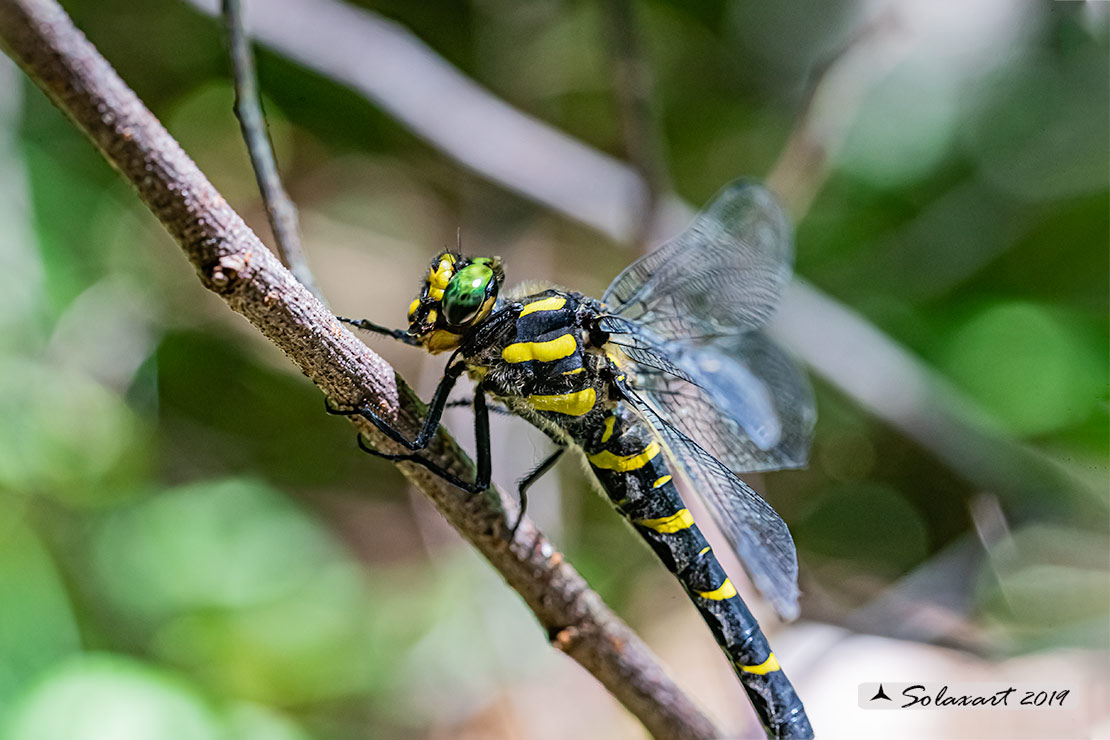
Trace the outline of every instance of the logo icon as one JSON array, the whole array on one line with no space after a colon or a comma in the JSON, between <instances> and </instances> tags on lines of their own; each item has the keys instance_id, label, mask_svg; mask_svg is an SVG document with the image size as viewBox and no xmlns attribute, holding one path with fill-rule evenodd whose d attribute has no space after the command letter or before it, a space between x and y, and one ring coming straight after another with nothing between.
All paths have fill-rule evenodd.
<instances>
[{"instance_id":1,"label":"logo icon","mask_svg":"<svg viewBox=\"0 0 1110 740\"><path fill-rule=\"evenodd\" d=\"M880 684L877 693L868 701L874 701L882 699L888 701L893 701L885 692L881 683Z\"/></svg>"}]
</instances>

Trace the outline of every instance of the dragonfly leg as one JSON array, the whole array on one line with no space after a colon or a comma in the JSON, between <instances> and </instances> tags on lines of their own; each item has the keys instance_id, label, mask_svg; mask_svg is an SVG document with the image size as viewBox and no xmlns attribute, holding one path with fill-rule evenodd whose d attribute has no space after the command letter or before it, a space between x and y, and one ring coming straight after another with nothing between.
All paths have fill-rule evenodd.
<instances>
[{"instance_id":1,"label":"dragonfly leg","mask_svg":"<svg viewBox=\"0 0 1110 740\"><path fill-rule=\"evenodd\" d=\"M382 452L371 447L362 434L358 434L357 441L360 449L372 455L396 462L405 461L420 465L449 483L469 493L479 493L489 488L491 479L491 451L488 409L484 392L480 386L476 390L473 402L475 417L475 434L477 445L476 475L474 481L466 481L434 462L418 454L394 454ZM437 413L435 400L429 414L429 418L435 413L436 423L433 433L438 426L438 419L450 389L449 385L445 391L443 381L435 394L439 401ZM353 412L365 416L358 411Z\"/></svg>"},{"instance_id":2,"label":"dragonfly leg","mask_svg":"<svg viewBox=\"0 0 1110 740\"><path fill-rule=\"evenodd\" d=\"M331 414L349 416L360 416L370 421L388 438L409 450L418 451L425 448L440 426L440 421L450 393L464 368L464 363L450 363L436 390L421 429L415 440L410 440L388 422L380 417L367 403L353 409L340 409L333 406L325 398L325 410ZM474 407L477 413L477 402Z\"/></svg>"},{"instance_id":3,"label":"dragonfly leg","mask_svg":"<svg viewBox=\"0 0 1110 740\"><path fill-rule=\"evenodd\" d=\"M393 329L377 324L366 319L354 319L336 316L335 318L339 321L353 326L357 328L388 336L411 346L420 346L419 340L404 330L398 329Z\"/></svg>"},{"instance_id":4,"label":"dragonfly leg","mask_svg":"<svg viewBox=\"0 0 1110 740\"><path fill-rule=\"evenodd\" d=\"M518 484L518 494L520 502L520 508L517 518L510 531L510 541L515 538L515 534L521 523L525 514L527 502L527 490L540 478L550 470L565 451L567 447L563 446L557 449L528 473Z\"/></svg>"},{"instance_id":5,"label":"dragonfly leg","mask_svg":"<svg viewBox=\"0 0 1110 740\"><path fill-rule=\"evenodd\" d=\"M396 462L409 462L420 465L447 482L469 493L480 493L489 487L489 478L482 480L480 473L473 482L467 481L446 470L437 464L417 454L395 454L385 453L375 449L366 442L364 436L360 434L357 439L359 447L365 452L384 459Z\"/></svg>"},{"instance_id":6,"label":"dragonfly leg","mask_svg":"<svg viewBox=\"0 0 1110 740\"><path fill-rule=\"evenodd\" d=\"M473 403L472 399L466 398L458 398L450 401L446 403L445 408L473 407ZM488 406L488 410L493 413L509 416L515 415L505 407L498 405Z\"/></svg>"}]
</instances>

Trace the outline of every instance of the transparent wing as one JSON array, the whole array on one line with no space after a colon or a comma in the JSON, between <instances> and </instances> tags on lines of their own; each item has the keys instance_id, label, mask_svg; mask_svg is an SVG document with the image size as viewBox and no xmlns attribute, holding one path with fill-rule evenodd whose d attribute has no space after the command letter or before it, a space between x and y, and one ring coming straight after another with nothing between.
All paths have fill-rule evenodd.
<instances>
[{"instance_id":1,"label":"transparent wing","mask_svg":"<svg viewBox=\"0 0 1110 740\"><path fill-rule=\"evenodd\" d=\"M761 327L774 311L791 276L792 242L790 223L774 197L763 187L751 181L738 181L726 186L680 235L626 268L610 285L602 299L611 314L641 323L665 340L731 334ZM601 326L605 331L616 331L617 320L603 319Z\"/></svg>"},{"instance_id":2,"label":"transparent wing","mask_svg":"<svg viewBox=\"0 0 1110 740\"><path fill-rule=\"evenodd\" d=\"M757 183L739 181L724 188L682 234L628 267L613 281L602 299L607 313L598 323L627 357L622 366L637 388L623 386L632 404L659 435L674 466L702 496L757 587L785 619L797 616L797 560L793 541L784 522L771 507L729 469L763 470L804 465L813 423L813 400L807 383L787 357L757 331L774 311L791 276L792 245L789 221L772 195Z\"/></svg>"},{"instance_id":3,"label":"transparent wing","mask_svg":"<svg viewBox=\"0 0 1110 740\"><path fill-rule=\"evenodd\" d=\"M681 368L668 358L669 351L667 342L636 322L612 316L601 319L604 330L611 335L607 343L620 347L623 353L633 361L637 371L650 373L655 372L667 374L691 382L691 377Z\"/></svg>"},{"instance_id":4,"label":"transparent wing","mask_svg":"<svg viewBox=\"0 0 1110 740\"><path fill-rule=\"evenodd\" d=\"M719 337L705 344L670 342L651 353L678 369L680 374L668 372L657 362L647 366L639 360L634 370L636 391L654 407L662 417L735 472L757 472L801 467L806 465L816 417L811 386L793 361L762 332L749 332L743 335ZM649 354L643 350L638 353L641 358Z\"/></svg>"},{"instance_id":5,"label":"transparent wing","mask_svg":"<svg viewBox=\"0 0 1110 740\"><path fill-rule=\"evenodd\" d=\"M673 468L686 478L707 503L715 520L738 555L752 581L784 620L792 620L798 616L797 558L794 543L785 522L763 499L712 455L662 418L645 399L639 397L635 391L626 389L630 402L659 435L663 442Z\"/></svg>"}]
</instances>

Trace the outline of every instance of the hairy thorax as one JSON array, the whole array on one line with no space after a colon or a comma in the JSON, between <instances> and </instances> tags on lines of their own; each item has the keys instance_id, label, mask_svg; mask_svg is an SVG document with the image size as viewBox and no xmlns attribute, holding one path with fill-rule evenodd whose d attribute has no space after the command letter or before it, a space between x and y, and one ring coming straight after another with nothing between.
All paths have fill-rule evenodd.
<instances>
[{"instance_id":1,"label":"hairy thorax","mask_svg":"<svg viewBox=\"0 0 1110 740\"><path fill-rule=\"evenodd\" d=\"M492 397L560 441L580 441L615 402L612 374L615 367L601 347L593 322L600 309L596 301L578 294L557 289L551 289L514 299L524 306L513 327L497 342L467 359L467 373Z\"/></svg>"}]
</instances>

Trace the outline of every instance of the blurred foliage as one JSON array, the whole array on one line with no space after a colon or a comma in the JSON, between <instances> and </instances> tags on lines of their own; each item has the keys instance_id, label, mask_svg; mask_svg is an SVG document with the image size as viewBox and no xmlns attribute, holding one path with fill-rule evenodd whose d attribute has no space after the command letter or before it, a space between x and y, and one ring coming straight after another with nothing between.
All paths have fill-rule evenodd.
<instances>
[{"instance_id":1,"label":"blurred foliage","mask_svg":"<svg viewBox=\"0 0 1110 740\"><path fill-rule=\"evenodd\" d=\"M0 739L419 737L482 723L500 696L558 665L521 604L407 489L394 468L357 454L347 425L324 414L320 395L240 319L202 290L174 246L111 170L32 86L6 72L0 123L0 184L27 194L0 209L0 301ZM984 537L978 571L941 574L973 595L963 621L997 652L1106 647L1108 393L1108 17L1086 2L1013 5L1009 49L942 65L945 49L906 60L865 93L825 186L797 231L799 273L857 310L980 403L994 426L1072 477L1079 491L1041 491L1042 520L1028 519L1021 492L980 490L827 386L818 383L820 418L811 467L760 481L796 535L811 614L834 621L935 562L945 547L985 536L968 511L977 496L997 497L1007 518L998 537ZM258 63L273 139L322 285L339 313L400 322L422 264L462 226L464 246L505 256L510 280L543 278L597 295L632 254L463 171L354 93L266 50ZM680 194L698 203L735 176L765 174L781 152L814 69L852 37L864 5L846 0L811 7L740 0L656 1L639 6L673 182ZM360 3L402 23L459 68L514 105L609 153L623 152L599 8L590 2L386 2ZM69 0L66 9L264 239L269 236L236 122L218 24L176 1ZM571 465L558 468L562 486L534 509L595 587L635 624L646 628L688 608L674 585ZM511 420L497 420L514 437L496 458L495 477L508 487L542 454L544 442ZM369 338L425 395L437 380L438 363Z\"/></svg>"}]
</instances>

